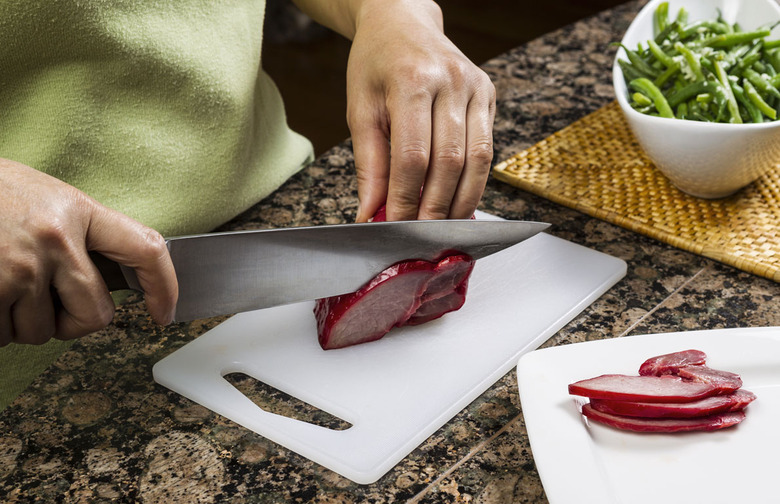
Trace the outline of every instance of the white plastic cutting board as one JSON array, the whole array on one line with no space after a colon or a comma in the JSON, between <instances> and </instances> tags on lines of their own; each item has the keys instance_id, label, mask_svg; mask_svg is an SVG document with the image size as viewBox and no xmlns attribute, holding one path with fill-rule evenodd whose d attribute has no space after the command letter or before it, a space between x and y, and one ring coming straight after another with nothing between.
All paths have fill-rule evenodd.
<instances>
[{"instance_id":1,"label":"white plastic cutting board","mask_svg":"<svg viewBox=\"0 0 780 504\"><path fill-rule=\"evenodd\" d=\"M471 277L466 304L458 311L419 326L395 329L379 341L338 350L324 351L318 345L312 301L235 315L157 363L152 371L157 382L263 436L282 445L360 484L375 482L428 437L514 367L521 355L538 347L625 275L627 265L621 260L543 233L517 245L478 261ZM222 377L233 372L241 372L353 424L349 429L337 431L264 411Z\"/></svg>"}]
</instances>

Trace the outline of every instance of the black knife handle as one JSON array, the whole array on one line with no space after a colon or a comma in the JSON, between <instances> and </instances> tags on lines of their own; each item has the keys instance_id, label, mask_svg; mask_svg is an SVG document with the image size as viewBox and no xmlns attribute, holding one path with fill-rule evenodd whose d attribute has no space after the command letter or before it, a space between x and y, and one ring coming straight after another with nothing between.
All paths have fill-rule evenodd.
<instances>
[{"instance_id":1,"label":"black knife handle","mask_svg":"<svg viewBox=\"0 0 780 504\"><path fill-rule=\"evenodd\" d=\"M97 268L104 280L107 286L109 291L126 290L134 290L141 291L140 286L133 270L129 268L121 266L116 262L107 258L98 252L90 251L89 256Z\"/></svg>"}]
</instances>

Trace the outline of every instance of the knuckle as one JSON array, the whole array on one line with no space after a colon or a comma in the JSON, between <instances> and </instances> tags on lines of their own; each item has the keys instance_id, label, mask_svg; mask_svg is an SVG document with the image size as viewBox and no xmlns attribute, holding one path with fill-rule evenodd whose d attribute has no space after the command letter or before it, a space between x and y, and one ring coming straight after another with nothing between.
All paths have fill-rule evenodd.
<instances>
[{"instance_id":1,"label":"knuckle","mask_svg":"<svg viewBox=\"0 0 780 504\"><path fill-rule=\"evenodd\" d=\"M88 314L82 315L78 320L78 325L80 328L79 335L85 335L102 329L109 325L113 319L115 310L112 304L110 307L105 303L98 303L93 311Z\"/></svg>"},{"instance_id":2,"label":"knuckle","mask_svg":"<svg viewBox=\"0 0 780 504\"><path fill-rule=\"evenodd\" d=\"M149 260L156 261L158 260L168 253L167 246L165 240L161 234L152 228L145 228L142 233L140 244L141 250L141 255Z\"/></svg>"},{"instance_id":3,"label":"knuckle","mask_svg":"<svg viewBox=\"0 0 780 504\"><path fill-rule=\"evenodd\" d=\"M420 143L413 142L399 148L398 159L401 165L424 169L427 167L429 160L429 153L428 148Z\"/></svg>"},{"instance_id":4,"label":"knuckle","mask_svg":"<svg viewBox=\"0 0 780 504\"><path fill-rule=\"evenodd\" d=\"M463 211L462 215L452 216L455 218L469 218L477 208L481 199L482 192L471 195L466 195L461 197L459 208L468 210Z\"/></svg>"},{"instance_id":5,"label":"knuckle","mask_svg":"<svg viewBox=\"0 0 780 504\"><path fill-rule=\"evenodd\" d=\"M67 223L59 216L54 216L46 219L39 219L32 223L30 227L33 235L46 247L50 249L65 249L70 241Z\"/></svg>"},{"instance_id":6,"label":"knuckle","mask_svg":"<svg viewBox=\"0 0 780 504\"><path fill-rule=\"evenodd\" d=\"M391 202L387 204L387 221L400 220L413 220L417 218L418 214L418 208L419 200L408 195L400 195Z\"/></svg>"},{"instance_id":7,"label":"knuckle","mask_svg":"<svg viewBox=\"0 0 780 504\"><path fill-rule=\"evenodd\" d=\"M429 94L425 90L435 79L435 72L431 70L429 66L420 65L415 61L409 61L401 67L398 76L404 76L403 81L399 78L398 82L402 85L408 88L408 92L416 94L418 96L426 96ZM414 93L416 89L417 93Z\"/></svg>"},{"instance_id":8,"label":"knuckle","mask_svg":"<svg viewBox=\"0 0 780 504\"><path fill-rule=\"evenodd\" d=\"M400 105L406 102L423 102L431 100L431 94L442 79L442 72L432 65L422 65L414 58L408 58L407 60L398 62L396 69L392 73L387 85L387 92L388 102Z\"/></svg>"},{"instance_id":9,"label":"knuckle","mask_svg":"<svg viewBox=\"0 0 780 504\"><path fill-rule=\"evenodd\" d=\"M33 283L41 277L41 267L38 261L31 255L20 255L20 256L9 258L6 266L10 275L11 280L18 288L23 285L29 285ZM3 297L1 293L0 297Z\"/></svg>"},{"instance_id":10,"label":"knuckle","mask_svg":"<svg viewBox=\"0 0 780 504\"><path fill-rule=\"evenodd\" d=\"M37 318L30 317L28 313L25 320L18 320L18 317L22 317L26 315L17 314L15 321L20 323L15 325L15 334L12 335L12 340L21 343L35 345L41 345L49 341L55 335L55 328L53 319L47 317Z\"/></svg>"},{"instance_id":11,"label":"knuckle","mask_svg":"<svg viewBox=\"0 0 780 504\"><path fill-rule=\"evenodd\" d=\"M450 201L437 200L439 201L427 202L420 212L420 219L444 219L448 217L450 212Z\"/></svg>"},{"instance_id":12,"label":"knuckle","mask_svg":"<svg viewBox=\"0 0 780 504\"><path fill-rule=\"evenodd\" d=\"M452 143L444 145L436 149L434 163L443 167L451 169L454 171L460 171L464 165L465 159L465 153L463 148L461 145Z\"/></svg>"},{"instance_id":13,"label":"knuckle","mask_svg":"<svg viewBox=\"0 0 780 504\"><path fill-rule=\"evenodd\" d=\"M477 163L478 167L488 170L493 158L493 144L491 140L486 138L484 138L470 144L468 150L468 157L476 163Z\"/></svg>"},{"instance_id":14,"label":"knuckle","mask_svg":"<svg viewBox=\"0 0 780 504\"><path fill-rule=\"evenodd\" d=\"M113 320L115 312L115 308L113 304L102 303L104 304L96 311L93 321L97 329L101 329L109 325Z\"/></svg>"},{"instance_id":15,"label":"knuckle","mask_svg":"<svg viewBox=\"0 0 780 504\"><path fill-rule=\"evenodd\" d=\"M459 81L461 82L466 80L472 67L467 61L460 58L449 59L445 64L445 70L450 80Z\"/></svg>"}]
</instances>

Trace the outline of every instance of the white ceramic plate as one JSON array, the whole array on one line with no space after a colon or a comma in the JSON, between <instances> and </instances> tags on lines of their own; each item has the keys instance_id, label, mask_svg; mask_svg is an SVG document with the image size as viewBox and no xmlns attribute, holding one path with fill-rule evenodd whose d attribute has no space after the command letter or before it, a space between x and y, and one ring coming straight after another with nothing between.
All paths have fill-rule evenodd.
<instances>
[{"instance_id":1,"label":"white ceramic plate","mask_svg":"<svg viewBox=\"0 0 780 504\"><path fill-rule=\"evenodd\" d=\"M729 503L774 504L780 502L778 490L778 453L780 449L780 327L771 328L731 329L647 335L589 342L534 351L522 357L517 368L521 403L535 462L550 504L626 504L691 503L724 504ZM708 366L741 374L744 388L755 393L757 398L746 410L747 418L736 427L712 432L665 434L647 434L622 431L584 420L578 410L576 400L567 391L568 383L606 373L637 374L640 364L648 357L692 348L700 349L708 355Z\"/></svg>"}]
</instances>

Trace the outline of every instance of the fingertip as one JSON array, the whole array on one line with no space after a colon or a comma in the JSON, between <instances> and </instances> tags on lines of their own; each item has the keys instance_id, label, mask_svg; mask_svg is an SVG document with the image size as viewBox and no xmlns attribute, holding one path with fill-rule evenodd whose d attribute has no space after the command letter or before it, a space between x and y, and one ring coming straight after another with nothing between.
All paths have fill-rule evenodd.
<instances>
[{"instance_id":1,"label":"fingertip","mask_svg":"<svg viewBox=\"0 0 780 504\"><path fill-rule=\"evenodd\" d=\"M147 309L155 323L162 326L170 325L174 320L175 316L176 302L169 300L162 305L162 306L149 296L146 296L146 301Z\"/></svg>"}]
</instances>

